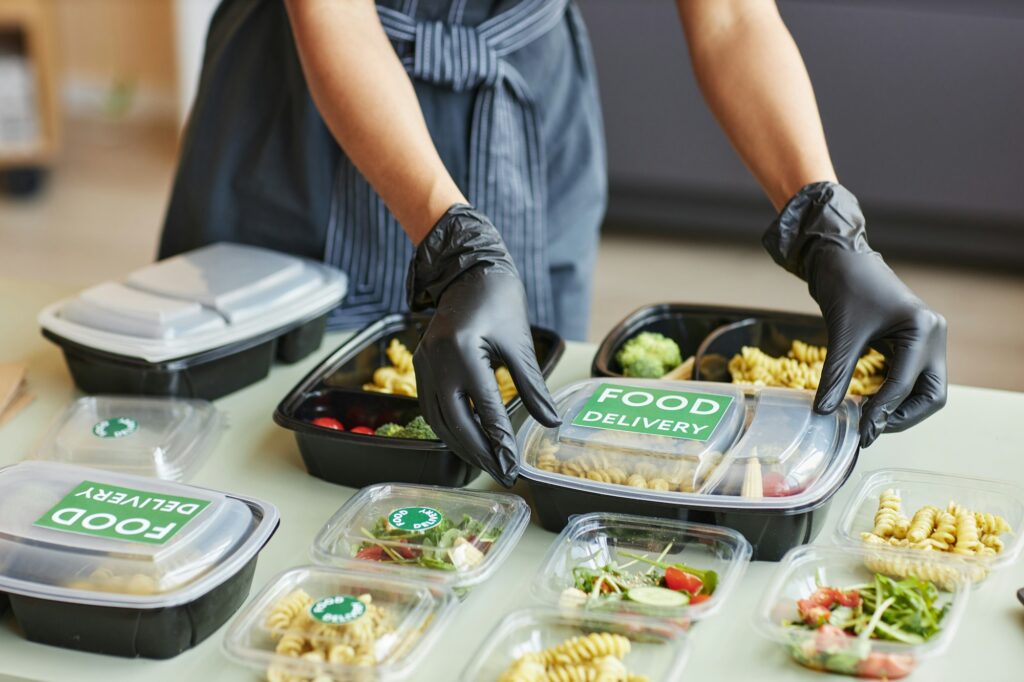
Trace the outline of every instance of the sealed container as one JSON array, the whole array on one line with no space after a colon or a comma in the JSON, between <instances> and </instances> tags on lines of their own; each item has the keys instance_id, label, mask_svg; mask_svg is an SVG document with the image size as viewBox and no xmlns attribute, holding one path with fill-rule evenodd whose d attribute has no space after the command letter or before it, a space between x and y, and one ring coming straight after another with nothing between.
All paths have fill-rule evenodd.
<instances>
[{"instance_id":1,"label":"sealed container","mask_svg":"<svg viewBox=\"0 0 1024 682\"><path fill-rule=\"evenodd\" d=\"M755 627L766 637L786 647L797 662L814 669L878 679L898 679L912 672L921 660L941 654L953 639L965 609L969 591L964 575L947 590L938 590L938 603L948 604L948 609L940 621L940 630L922 642L908 642L846 636L831 630L820 631L790 625L803 622L798 602L810 599L818 587L833 587L847 591L851 588L873 584L875 572L864 565L873 556L892 552L885 549L846 548L809 546L795 549L786 555L764 593L764 597L754 616ZM840 620L833 610L827 620ZM804 601L804 609L813 606ZM891 577L885 570L879 573Z\"/></svg>"},{"instance_id":2,"label":"sealed container","mask_svg":"<svg viewBox=\"0 0 1024 682\"><path fill-rule=\"evenodd\" d=\"M773 312L761 314L725 325L715 330L704 339L697 350L695 364L697 371L696 378L707 381L729 382L732 378L728 366L729 359L740 353L744 346L755 347L774 357L786 356L794 339L816 346L827 347L827 331L823 319L818 316L792 313Z\"/></svg>"},{"instance_id":3,"label":"sealed container","mask_svg":"<svg viewBox=\"0 0 1024 682\"><path fill-rule=\"evenodd\" d=\"M322 264L252 246L224 243L211 245L149 265L129 275L124 282L105 282L47 307L38 316L44 335L62 348L75 384L88 393L146 394L215 399L264 378L275 358L293 363L320 347L327 315L346 293L346 275Z\"/></svg>"},{"instance_id":4,"label":"sealed container","mask_svg":"<svg viewBox=\"0 0 1024 682\"><path fill-rule=\"evenodd\" d=\"M898 561L890 561L891 572L922 572L921 558L933 562L930 576L938 583L949 583L965 562L972 582L981 582L992 571L1005 567L1016 561L1024 547L1024 489L1008 482L906 469L883 469L865 473L836 526L835 539L839 545L876 547L888 539ZM891 536L875 535L876 517L883 499L906 524L905 531L894 531ZM969 514L970 519L959 520L957 512L961 509ZM940 537L947 531L939 527L945 524L954 538ZM943 512L949 514L945 521L939 516Z\"/></svg>"},{"instance_id":5,"label":"sealed container","mask_svg":"<svg viewBox=\"0 0 1024 682\"><path fill-rule=\"evenodd\" d=\"M48 462L24 462L0 470L0 592L7 592L14 617L28 640L69 648L128 657L170 658L194 646L218 629L241 605L248 595L258 554L279 525L277 509L258 500L175 483Z\"/></svg>"},{"instance_id":6,"label":"sealed container","mask_svg":"<svg viewBox=\"0 0 1024 682\"><path fill-rule=\"evenodd\" d=\"M524 500L516 495L478 491L455 490L438 487L387 483L364 488L346 502L319 531L310 551L314 563L400 575L413 579L434 581L461 592L488 579L508 557L519 541L529 522L530 510Z\"/></svg>"},{"instance_id":7,"label":"sealed container","mask_svg":"<svg viewBox=\"0 0 1024 682\"><path fill-rule=\"evenodd\" d=\"M443 630L457 601L451 591L439 585L407 580L398 577L346 571L329 567L308 566L289 570L275 577L231 624L224 638L223 647L228 656L241 663L264 671L269 680L301 679L358 680L395 680L409 677Z\"/></svg>"},{"instance_id":8,"label":"sealed container","mask_svg":"<svg viewBox=\"0 0 1024 682\"><path fill-rule=\"evenodd\" d=\"M301 456L310 474L328 481L357 488L387 481L395 481L456 487L467 485L479 474L480 469L461 459L441 441L385 437L351 432L353 426L362 426L374 430L387 423L405 424L421 414L417 399L409 396L365 391L363 385L372 381L375 371L390 364L386 349L394 338L413 351L430 320L429 316L414 314L391 314L373 323L349 339L298 383L280 403L274 413L274 422L294 432ZM564 351L565 343L555 332L533 327L533 340L540 367L545 377L550 375ZM343 431L319 427L311 423L320 416L339 420L347 429ZM521 401L517 395L507 403L513 423L522 419Z\"/></svg>"},{"instance_id":9,"label":"sealed container","mask_svg":"<svg viewBox=\"0 0 1024 682\"><path fill-rule=\"evenodd\" d=\"M812 410L813 395L807 392L712 383L633 379L591 379L569 385L553 395L563 424L550 430L529 417L518 433L520 474L529 483L542 526L559 531L573 514L601 511L670 518L730 527L741 532L753 546L754 559L775 560L794 546L814 540L834 494L853 471L859 447L858 405L848 397L832 415L818 415Z\"/></svg>"},{"instance_id":10,"label":"sealed container","mask_svg":"<svg viewBox=\"0 0 1024 682\"><path fill-rule=\"evenodd\" d=\"M541 601L564 608L643 614L671 619L682 627L716 613L733 590L745 571L752 552L750 545L742 535L731 529L694 523L621 514L597 512L573 517L551 546L534 579L533 592ZM611 593L601 588L608 583Z\"/></svg>"},{"instance_id":11,"label":"sealed container","mask_svg":"<svg viewBox=\"0 0 1024 682\"><path fill-rule=\"evenodd\" d=\"M55 421L34 458L176 481L187 480L198 470L213 449L223 429L223 421L219 412L208 401L165 398L150 398L115 396L82 397L69 406Z\"/></svg>"},{"instance_id":12,"label":"sealed container","mask_svg":"<svg viewBox=\"0 0 1024 682\"><path fill-rule=\"evenodd\" d=\"M533 608L516 611L505 617L488 636L459 679L463 682L494 682L500 679L553 680L628 679L622 670L632 674L628 680L654 682L683 679L681 675L689 649L689 643L684 630L664 621L635 615ZM605 678L590 672L594 658L601 658L604 665L611 663L613 674ZM545 665L543 653L558 647L548 661L570 658L581 661L578 665ZM514 668L521 676L502 676ZM605 656L593 657L589 652L597 650ZM542 676L545 666L550 674Z\"/></svg>"}]
</instances>

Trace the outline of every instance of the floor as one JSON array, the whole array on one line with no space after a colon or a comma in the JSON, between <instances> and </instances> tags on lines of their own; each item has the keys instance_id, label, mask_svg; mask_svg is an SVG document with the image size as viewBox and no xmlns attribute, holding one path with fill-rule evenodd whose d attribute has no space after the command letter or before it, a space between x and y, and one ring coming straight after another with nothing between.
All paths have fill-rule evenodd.
<instances>
[{"instance_id":1,"label":"floor","mask_svg":"<svg viewBox=\"0 0 1024 682\"><path fill-rule=\"evenodd\" d=\"M63 153L46 189L38 198L18 201L0 198L0 276L85 285L121 275L152 259L172 176L176 141L174 131L164 127L118 126L107 123L77 121L68 126ZM616 234L604 236L597 268L590 339L596 341L631 310L654 301L679 301L753 306L813 312L815 308L803 284L774 265L760 247ZM949 327L949 357L951 382L1024 391L1024 277L1002 273L898 262L890 263L919 295L948 318Z\"/></svg>"}]
</instances>

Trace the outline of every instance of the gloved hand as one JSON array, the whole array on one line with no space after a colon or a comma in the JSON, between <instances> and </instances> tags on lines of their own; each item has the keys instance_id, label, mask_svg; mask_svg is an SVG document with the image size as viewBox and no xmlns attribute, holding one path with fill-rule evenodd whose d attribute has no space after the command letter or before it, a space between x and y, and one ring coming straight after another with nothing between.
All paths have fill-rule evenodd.
<instances>
[{"instance_id":1,"label":"gloved hand","mask_svg":"<svg viewBox=\"0 0 1024 682\"><path fill-rule=\"evenodd\" d=\"M420 404L425 418L441 438L463 459L484 469L506 487L512 485L517 473L515 436L495 379L492 363L506 365L527 410L544 426L554 427L561 423L537 362L528 320L525 292L516 269L498 232L485 215L464 204L451 207L417 248L408 273L407 292L411 310L437 309L413 356Z\"/></svg>"},{"instance_id":2,"label":"gloved hand","mask_svg":"<svg viewBox=\"0 0 1024 682\"><path fill-rule=\"evenodd\" d=\"M862 448L869 446L884 430L901 431L921 421L945 405L947 391L946 358L946 323L943 317L930 309L898 278L866 241L864 219L855 196L839 184L821 181L806 186L789 201L763 236L763 244L776 262L808 283L810 294L819 305L827 325L828 337L827 353L815 401L815 410L822 414L834 411L845 396L858 358L870 345L887 357L887 375L878 392L863 404L860 428Z\"/></svg>"}]
</instances>

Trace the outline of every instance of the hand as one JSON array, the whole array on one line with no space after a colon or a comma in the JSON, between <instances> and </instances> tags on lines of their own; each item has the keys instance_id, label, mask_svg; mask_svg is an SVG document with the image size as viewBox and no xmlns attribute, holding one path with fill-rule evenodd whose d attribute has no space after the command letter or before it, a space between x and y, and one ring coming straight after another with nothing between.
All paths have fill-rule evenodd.
<instances>
[{"instance_id":1,"label":"hand","mask_svg":"<svg viewBox=\"0 0 1024 682\"><path fill-rule=\"evenodd\" d=\"M862 447L867 447L884 431L900 431L915 425L941 408L946 402L946 321L916 296L867 244L863 218L856 198L842 186L832 183L815 183L802 189L786 206L764 236L764 244L778 263L805 280L826 321L828 336L827 353L815 401L815 410L822 413L834 412L846 394L858 358L870 345L887 357L887 375L878 392L863 404L860 427Z\"/></svg>"},{"instance_id":2,"label":"hand","mask_svg":"<svg viewBox=\"0 0 1024 682\"><path fill-rule=\"evenodd\" d=\"M427 422L462 459L481 467L506 487L513 485L517 471L515 436L494 375L494 365L506 365L527 410L541 423L552 428L560 422L536 359L527 313L525 292L515 267L497 230L484 215L463 204L451 207L419 245L410 268L407 286L411 309L437 308L413 356L420 404Z\"/></svg>"}]
</instances>

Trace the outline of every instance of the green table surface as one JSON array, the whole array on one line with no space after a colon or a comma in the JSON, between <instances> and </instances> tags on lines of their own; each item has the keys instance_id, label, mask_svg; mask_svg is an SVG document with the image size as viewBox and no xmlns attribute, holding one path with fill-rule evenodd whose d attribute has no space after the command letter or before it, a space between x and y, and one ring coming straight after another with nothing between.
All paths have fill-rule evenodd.
<instances>
[{"instance_id":1,"label":"green table surface","mask_svg":"<svg viewBox=\"0 0 1024 682\"><path fill-rule=\"evenodd\" d=\"M254 496L273 502L281 512L281 527L259 557L253 593L283 569L308 563L308 549L318 529L354 491L307 476L291 433L275 425L270 417L277 403L313 365L343 340L343 335L329 335L320 350L294 366L276 366L267 379L215 402L230 424L213 454L192 481L198 485ZM866 470L895 466L996 478L1024 485L1024 451L1019 434L1024 412L1024 394L954 385L945 410L907 433L887 435L862 454L851 482ZM32 454L51 421L77 395L58 349L40 336L35 316L44 304L71 293L66 286L0 279L0 309L3 313L0 361L27 361L34 402L0 431L0 466L17 462ZM257 680L261 673L230 662L220 650L224 628L197 647L168 661L122 659L55 648L24 641L9 615L0 621L0 673L32 679L70 681ZM943 656L923 662L912 680L1019 680L1024 669L1024 608L1015 598L1015 590L1024 585L1024 566L1019 562L996 574L971 593L967 613L952 644ZM777 565L754 561L737 589L715 616L692 630L685 680L815 680L824 676L792 663L783 649L755 633L751 613ZM510 611L534 603L529 588L541 559L555 536L533 523L510 558L489 582L475 589L461 605L414 678L441 682L456 679L498 621ZM572 343L549 381L553 388L587 376L594 345ZM816 543L832 543L833 525L852 491L849 483L836 496L826 524ZM529 500L529 492L521 482L514 490ZM473 487L496 487L482 476Z\"/></svg>"}]
</instances>

